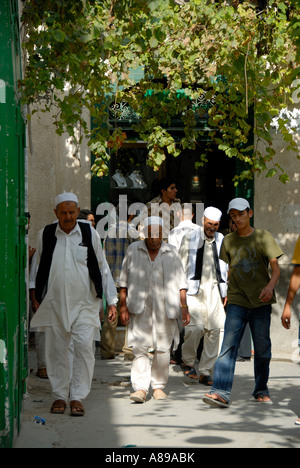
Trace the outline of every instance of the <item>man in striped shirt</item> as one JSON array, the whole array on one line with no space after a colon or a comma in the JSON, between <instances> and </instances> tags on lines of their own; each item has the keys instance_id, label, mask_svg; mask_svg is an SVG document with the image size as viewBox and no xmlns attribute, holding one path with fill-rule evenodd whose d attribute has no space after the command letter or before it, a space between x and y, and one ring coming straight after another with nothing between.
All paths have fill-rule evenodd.
<instances>
[{"instance_id":1,"label":"man in striped shirt","mask_svg":"<svg viewBox=\"0 0 300 468\"><path fill-rule=\"evenodd\" d=\"M128 247L135 239L130 236L130 222L134 216L129 215L127 223L126 221L119 221L117 228L115 226L109 231L104 243L104 252L119 295L119 283L122 264ZM119 307L117 307L118 312L116 318L113 322L110 322L106 314L101 332L100 353L102 359L114 359L116 329L118 325L119 317ZM124 345L125 359L131 359L131 354Z\"/></svg>"}]
</instances>

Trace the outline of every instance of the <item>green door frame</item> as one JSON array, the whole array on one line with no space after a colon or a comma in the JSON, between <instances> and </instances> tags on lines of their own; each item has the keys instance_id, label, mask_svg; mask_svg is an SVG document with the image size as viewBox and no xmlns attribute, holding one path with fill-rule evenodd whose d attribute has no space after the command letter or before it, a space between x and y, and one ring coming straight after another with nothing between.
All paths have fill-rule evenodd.
<instances>
[{"instance_id":1,"label":"green door frame","mask_svg":"<svg viewBox=\"0 0 300 468\"><path fill-rule=\"evenodd\" d=\"M25 391L27 372L27 316L25 279L26 263L26 252L25 233L27 222L25 215L25 127L18 95L18 80L21 76L21 58L19 29L18 0L0 0L0 215L1 223L0 246L0 399L0 448L11 448L15 438L20 428L20 424L23 396Z\"/></svg>"}]
</instances>

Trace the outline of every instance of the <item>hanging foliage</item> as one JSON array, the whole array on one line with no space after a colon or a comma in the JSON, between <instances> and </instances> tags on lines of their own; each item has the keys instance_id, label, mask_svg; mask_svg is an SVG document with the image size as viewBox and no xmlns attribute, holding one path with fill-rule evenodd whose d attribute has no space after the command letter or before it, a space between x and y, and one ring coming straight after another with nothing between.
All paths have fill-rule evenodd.
<instances>
[{"instance_id":1,"label":"hanging foliage","mask_svg":"<svg viewBox=\"0 0 300 468\"><path fill-rule=\"evenodd\" d=\"M282 182L289 180L285 170L276 163L276 154L272 144L271 126L273 118L279 115L280 111L292 103L293 85L297 76L297 50L299 26L299 0L272 2L212 2L204 0L177 1L169 0L26 0L22 19L26 39L24 43L27 59L26 75L20 85L24 103L52 112L57 133L67 132L75 139L77 134L74 130L79 124L82 128L81 137L86 136L96 159L92 170L98 177L108 173L109 149L117 151L127 139L127 135L108 117L111 104L126 103L138 118L133 129L148 145L148 164L158 170L168 154L177 157L183 149L199 147L199 165L204 165L216 145L230 158L237 158L246 163L247 167L240 177L246 179L265 171L267 176L278 175ZM173 118L181 118L185 132L179 142L166 130ZM290 149L297 149L293 136L281 118L278 127ZM206 144L199 145L202 130L198 123L206 119ZM91 131L82 112L88 110L93 119L93 127ZM137 81L134 75L136 70L144 70ZM209 105L194 106L204 98ZM253 131L256 137L254 146L251 136Z\"/></svg>"}]
</instances>

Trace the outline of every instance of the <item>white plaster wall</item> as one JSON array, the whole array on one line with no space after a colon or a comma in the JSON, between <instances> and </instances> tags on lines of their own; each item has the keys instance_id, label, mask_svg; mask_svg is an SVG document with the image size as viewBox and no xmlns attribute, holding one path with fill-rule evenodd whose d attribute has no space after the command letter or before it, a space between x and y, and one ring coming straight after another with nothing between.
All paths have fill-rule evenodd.
<instances>
[{"instance_id":1,"label":"white plaster wall","mask_svg":"<svg viewBox=\"0 0 300 468\"><path fill-rule=\"evenodd\" d=\"M85 141L81 144L75 157L74 154L76 148L70 142L68 135L59 136L55 132L55 128L52 122L50 113L36 113L33 116L29 126L28 133L29 135L27 144L28 148L28 206L31 217L29 236L30 245L34 247L36 242L36 238L38 231L48 224L55 220L54 207L54 199L56 195L64 191L70 191L77 194L80 208L90 208L91 201L90 166L90 151ZM88 122L90 117L85 115Z\"/></svg>"},{"instance_id":2,"label":"white plaster wall","mask_svg":"<svg viewBox=\"0 0 300 468\"><path fill-rule=\"evenodd\" d=\"M54 109L53 112L45 113L39 112L33 115L27 127L28 172L27 176L28 192L28 210L31 215L29 235L29 244L34 248L38 231L55 219L54 208L54 199L56 195L64 191L71 191L76 193L79 199L80 208L90 208L91 202L91 189L90 152L85 139L81 144L74 158L74 147L70 142L69 135L57 136L51 115L56 113ZM19 15L21 19L23 7L23 2L19 0ZM86 121L90 123L90 114L86 111L84 115ZM26 63L26 57L22 55L23 70ZM23 31L21 29L21 38Z\"/></svg>"},{"instance_id":3,"label":"white plaster wall","mask_svg":"<svg viewBox=\"0 0 300 468\"><path fill-rule=\"evenodd\" d=\"M294 313L291 330L287 331L282 327L280 318L283 310L285 299L287 293L289 281L292 270L291 261L296 241L300 233L300 161L294 152L286 150L286 145L274 130L273 139L273 143L276 148L278 153L274 161L284 168L290 177L290 182L286 184L282 184L275 175L273 178L266 178L264 173L255 178L254 214L255 216L255 225L259 228L265 229L272 233L272 234L283 250L284 256L280 259L281 273L281 277L276 289L277 293L277 303L273 308L273 316L272 321L271 334L273 345L273 356L280 356L284 353L288 359L297 354L298 326L300 310L300 290L294 302ZM299 136L295 135L296 140L299 142Z\"/></svg>"}]
</instances>

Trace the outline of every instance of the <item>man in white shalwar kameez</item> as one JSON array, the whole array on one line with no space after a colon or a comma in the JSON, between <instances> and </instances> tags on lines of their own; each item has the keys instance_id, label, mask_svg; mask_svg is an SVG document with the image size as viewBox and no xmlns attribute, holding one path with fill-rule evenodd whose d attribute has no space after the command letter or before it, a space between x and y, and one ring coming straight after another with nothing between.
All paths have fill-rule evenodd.
<instances>
[{"instance_id":1,"label":"man in white shalwar kameez","mask_svg":"<svg viewBox=\"0 0 300 468\"><path fill-rule=\"evenodd\" d=\"M153 398L158 399L165 399L166 395L163 390L167 384L169 373L170 350L173 340L178 344L179 334L177 319L182 315L183 327L189 323L189 315L186 303L186 296L187 284L180 258L174 247L162 241L162 219L158 217L150 217L145 219L145 231L146 239L132 244L128 249L123 264L120 279L120 314L122 323L128 327L128 346L132 348L134 357L131 373L131 380L134 391L130 398L135 402L144 403L151 385L153 390ZM148 353L149 348L154 348L154 354L152 366L149 360Z\"/></svg>"},{"instance_id":2,"label":"man in white shalwar kameez","mask_svg":"<svg viewBox=\"0 0 300 468\"><path fill-rule=\"evenodd\" d=\"M171 230L168 239L168 243L174 246L179 253L181 244L184 237L192 232L192 231L201 229L199 225L196 224L192 221L194 216L192 206L189 204L182 204L182 217L180 222L177 227Z\"/></svg>"},{"instance_id":3,"label":"man in white shalwar kameez","mask_svg":"<svg viewBox=\"0 0 300 468\"><path fill-rule=\"evenodd\" d=\"M101 304L101 294L97 294L96 290L103 289L109 308L109 313L110 320L114 320L116 313L117 293L113 279L102 251L101 240L94 228L86 224L89 235L87 243L83 238L85 230L83 224L76 221L79 213L78 200L74 193L63 193L55 198L55 212L59 222L54 225L50 225L38 233L37 248L37 254L39 266L36 279L36 294L44 265L42 257L49 248L50 241L45 242L44 235L47 228L51 228L54 248L49 255L49 262L45 287L43 293L39 299L40 305L31 322L31 326L45 332L46 341L45 350L48 375L55 400L51 408L51 412L60 414L65 411L68 399L70 398L71 416L84 416L84 410L81 401L86 398L90 391L95 363L93 341L99 333L100 325L99 313ZM97 270L100 281L92 281L89 263L90 250L93 250L94 266ZM74 352L73 361L73 368L71 371L68 352L71 341Z\"/></svg>"},{"instance_id":4,"label":"man in white shalwar kameez","mask_svg":"<svg viewBox=\"0 0 300 468\"><path fill-rule=\"evenodd\" d=\"M187 302L191 317L191 321L185 332L184 344L182 346L182 368L185 376L191 382L198 381L205 385L213 385L212 377L215 363L218 356L220 345L220 333L224 330L225 316L225 307L227 292L227 267L225 263L219 260L219 254L224 236L217 231L219 227L222 214L220 210L214 207L209 207L204 210L203 225L200 231L194 232L189 236L185 237L181 245L180 254L187 277L189 286L187 294ZM199 365L198 374L194 367L198 347L203 336L204 340L203 349Z\"/></svg>"}]
</instances>

